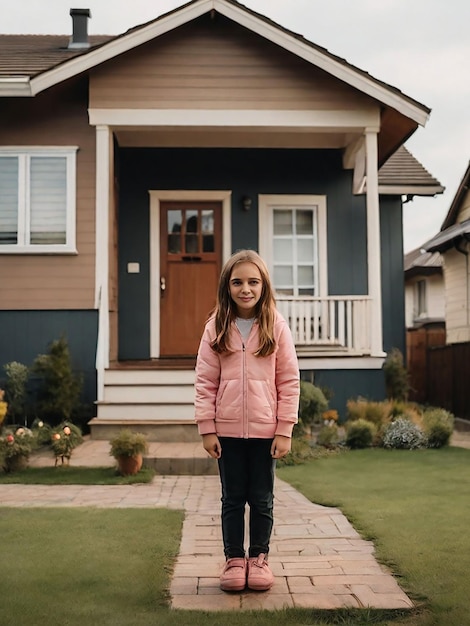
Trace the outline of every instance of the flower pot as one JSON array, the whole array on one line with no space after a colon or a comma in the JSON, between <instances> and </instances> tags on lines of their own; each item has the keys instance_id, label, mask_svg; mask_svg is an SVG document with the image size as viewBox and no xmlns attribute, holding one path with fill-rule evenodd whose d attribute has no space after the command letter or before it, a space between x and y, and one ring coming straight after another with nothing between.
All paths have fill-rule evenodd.
<instances>
[{"instance_id":1,"label":"flower pot","mask_svg":"<svg viewBox=\"0 0 470 626\"><path fill-rule=\"evenodd\" d=\"M143 462L143 454L138 454L134 456L121 456L117 457L118 467L120 474L124 476L137 474L140 470L142 466Z\"/></svg>"}]
</instances>

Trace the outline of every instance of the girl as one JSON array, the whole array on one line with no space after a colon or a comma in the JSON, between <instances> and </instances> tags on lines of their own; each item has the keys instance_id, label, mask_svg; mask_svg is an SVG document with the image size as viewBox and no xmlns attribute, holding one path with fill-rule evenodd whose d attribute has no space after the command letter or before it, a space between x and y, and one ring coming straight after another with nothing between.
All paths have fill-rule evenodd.
<instances>
[{"instance_id":1,"label":"girl","mask_svg":"<svg viewBox=\"0 0 470 626\"><path fill-rule=\"evenodd\" d=\"M266 265L255 251L242 250L231 257L223 268L220 279L215 312L206 324L199 348L196 367L196 382L195 417L205 450L218 461L222 492L222 532L226 561L220 577L221 590L240 591L246 587L262 591L270 589L274 581L267 559L273 523L274 462L289 453L293 426L297 422L299 393L299 374L297 358L290 330L285 320L276 310L273 290ZM244 548L244 524L246 502L250 506L248 560Z\"/></svg>"}]
</instances>

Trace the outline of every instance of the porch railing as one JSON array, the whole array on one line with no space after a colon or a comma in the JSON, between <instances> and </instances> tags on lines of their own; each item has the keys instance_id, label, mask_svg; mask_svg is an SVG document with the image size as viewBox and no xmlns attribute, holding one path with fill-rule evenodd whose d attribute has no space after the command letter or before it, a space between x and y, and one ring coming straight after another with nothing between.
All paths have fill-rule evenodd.
<instances>
[{"instance_id":1,"label":"porch railing","mask_svg":"<svg viewBox=\"0 0 470 626\"><path fill-rule=\"evenodd\" d=\"M334 351L354 355L371 353L370 322L370 315L371 299L366 296L291 297L278 295L276 298L278 311L282 314L289 324L297 348L308 350L310 347L313 353L326 348L330 352Z\"/></svg>"}]
</instances>

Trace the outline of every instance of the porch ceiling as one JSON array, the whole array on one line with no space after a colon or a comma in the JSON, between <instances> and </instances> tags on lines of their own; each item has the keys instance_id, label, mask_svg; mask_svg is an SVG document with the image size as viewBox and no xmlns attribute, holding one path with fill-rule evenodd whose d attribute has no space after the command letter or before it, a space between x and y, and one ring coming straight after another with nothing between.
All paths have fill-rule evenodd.
<instances>
[{"instance_id":1,"label":"porch ceiling","mask_svg":"<svg viewBox=\"0 0 470 626\"><path fill-rule=\"evenodd\" d=\"M249 128L238 127L234 128L193 128L189 127L182 129L167 128L160 130L153 127L115 127L113 131L121 147L207 147L262 148L299 148L342 149L360 134L341 132L307 132L303 129L287 130L280 128L271 129Z\"/></svg>"}]
</instances>

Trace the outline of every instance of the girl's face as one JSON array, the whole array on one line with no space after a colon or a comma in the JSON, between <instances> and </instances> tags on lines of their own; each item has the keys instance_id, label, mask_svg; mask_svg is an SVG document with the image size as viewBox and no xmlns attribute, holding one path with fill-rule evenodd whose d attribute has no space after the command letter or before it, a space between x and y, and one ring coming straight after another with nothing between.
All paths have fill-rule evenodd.
<instances>
[{"instance_id":1,"label":"girl's face","mask_svg":"<svg viewBox=\"0 0 470 626\"><path fill-rule=\"evenodd\" d=\"M230 295L236 307L238 317L245 318L251 318L255 316L255 308L261 297L263 285L261 274L259 269L254 263L248 262L242 262L235 265L232 271L229 282L229 289Z\"/></svg>"}]
</instances>

